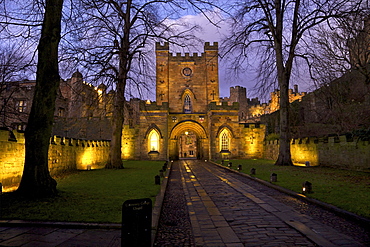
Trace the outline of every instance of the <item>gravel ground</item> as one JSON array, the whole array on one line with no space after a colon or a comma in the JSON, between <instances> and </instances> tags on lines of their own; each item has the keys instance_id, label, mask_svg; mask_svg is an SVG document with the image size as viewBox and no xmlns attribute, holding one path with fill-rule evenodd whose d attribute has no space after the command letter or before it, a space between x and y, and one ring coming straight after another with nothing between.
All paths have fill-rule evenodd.
<instances>
[{"instance_id":1,"label":"gravel ground","mask_svg":"<svg viewBox=\"0 0 370 247\"><path fill-rule=\"evenodd\" d=\"M183 191L178 162L174 162L170 178L163 205L156 238L155 242L155 246L195 246L192 234L191 225L187 209L185 196ZM370 230L365 226L361 226L349 219L345 219L316 205L294 198L286 194L264 185L246 177L241 176L237 174L232 175L241 181L284 203L292 206L298 211L308 215L316 220L332 227L345 234L349 235L366 246L370 246Z\"/></svg>"},{"instance_id":2,"label":"gravel ground","mask_svg":"<svg viewBox=\"0 0 370 247\"><path fill-rule=\"evenodd\" d=\"M194 239L192 233L190 219L188 213L187 205L185 195L183 190L180 171L178 161L173 163L170 178L164 199L162 210L159 222L157 234L154 246L195 246Z\"/></svg>"}]
</instances>

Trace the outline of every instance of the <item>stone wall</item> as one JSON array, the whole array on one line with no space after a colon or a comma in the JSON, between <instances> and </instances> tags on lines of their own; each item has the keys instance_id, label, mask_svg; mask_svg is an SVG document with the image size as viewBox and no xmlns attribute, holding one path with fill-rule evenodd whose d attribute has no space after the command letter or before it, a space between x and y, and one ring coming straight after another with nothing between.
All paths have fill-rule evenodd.
<instances>
[{"instance_id":1,"label":"stone wall","mask_svg":"<svg viewBox=\"0 0 370 247\"><path fill-rule=\"evenodd\" d=\"M321 138L320 139L314 138L307 138L293 139L291 143L291 151L293 163L303 165L308 160L312 166L319 165L331 167L368 171L370 170L370 148L369 141L364 141L356 139L352 140L347 140L346 136L337 137ZM266 142L264 150L264 158L273 160L277 160L279 144L277 140L274 141Z\"/></svg>"},{"instance_id":2,"label":"stone wall","mask_svg":"<svg viewBox=\"0 0 370 247\"><path fill-rule=\"evenodd\" d=\"M68 138L54 136L51 139L51 143L49 149L49 169L52 176L54 176L66 171L80 169L82 170L91 169L103 168L108 159L110 142L108 141L97 141L70 139ZM16 131L12 132L7 130L0 130L0 182L2 183L4 192L14 190L18 187L23 171L25 153L25 149L24 145L25 141L23 133L20 133Z\"/></svg>"},{"instance_id":3,"label":"stone wall","mask_svg":"<svg viewBox=\"0 0 370 247\"><path fill-rule=\"evenodd\" d=\"M265 136L266 126L261 124L249 124L245 123L247 124L240 124L241 132L240 146L241 145L239 156L240 157L244 159L260 159L263 157L264 153L264 141L263 141Z\"/></svg>"}]
</instances>

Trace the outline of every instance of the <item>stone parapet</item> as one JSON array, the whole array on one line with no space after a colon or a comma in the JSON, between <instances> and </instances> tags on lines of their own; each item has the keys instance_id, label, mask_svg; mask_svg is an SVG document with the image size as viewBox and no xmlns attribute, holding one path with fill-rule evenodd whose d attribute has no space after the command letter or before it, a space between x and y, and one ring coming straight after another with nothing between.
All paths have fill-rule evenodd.
<instances>
[{"instance_id":1,"label":"stone parapet","mask_svg":"<svg viewBox=\"0 0 370 247\"><path fill-rule=\"evenodd\" d=\"M356 170L369 171L370 169L370 148L369 141L366 141L354 138L355 139L350 139L345 136L334 136L330 137L315 138L317 137L292 139L291 144L291 152L293 163L300 165L304 165L308 161L311 166L321 165L331 167ZM278 140L265 142L264 147L264 158L273 160L277 160L279 149L279 144Z\"/></svg>"},{"instance_id":2,"label":"stone parapet","mask_svg":"<svg viewBox=\"0 0 370 247\"><path fill-rule=\"evenodd\" d=\"M88 140L74 139L57 136L53 136L50 140L48 164L50 173L53 176L57 175L63 172L78 169L84 170L89 169L96 169L103 168L108 160L110 145L110 141L100 140ZM0 130L0 181L3 185L4 191L8 191L15 190L19 185L23 171L25 155L24 134L16 131L12 132L12 136L8 130ZM9 140L9 136L13 137Z\"/></svg>"}]
</instances>

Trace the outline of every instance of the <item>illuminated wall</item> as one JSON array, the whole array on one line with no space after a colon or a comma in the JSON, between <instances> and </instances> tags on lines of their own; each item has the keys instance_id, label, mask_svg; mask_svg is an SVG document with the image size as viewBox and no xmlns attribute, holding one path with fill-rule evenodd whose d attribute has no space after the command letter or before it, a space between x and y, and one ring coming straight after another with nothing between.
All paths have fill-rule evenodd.
<instances>
[{"instance_id":1,"label":"illuminated wall","mask_svg":"<svg viewBox=\"0 0 370 247\"><path fill-rule=\"evenodd\" d=\"M52 176L65 171L79 169L85 170L88 169L96 169L104 167L108 159L110 142L108 141L94 141L70 139L61 137L51 137L51 143L49 147L49 170ZM0 130L0 181L3 185L3 191L10 191L15 190L18 186L22 176L25 156L24 137L23 133L14 132L10 132L6 130Z\"/></svg>"},{"instance_id":2,"label":"illuminated wall","mask_svg":"<svg viewBox=\"0 0 370 247\"><path fill-rule=\"evenodd\" d=\"M340 137L318 138L307 138L293 139L291 143L291 151L293 163L297 165L304 165L306 161L309 161L311 166L319 165L342 168L357 170L370 170L370 148L369 141L356 140L347 140L346 136L338 136ZM277 140L274 141L266 142L264 146L264 158L273 160L277 160L279 145Z\"/></svg>"},{"instance_id":3,"label":"illuminated wall","mask_svg":"<svg viewBox=\"0 0 370 247\"><path fill-rule=\"evenodd\" d=\"M241 150L242 150L239 155L241 158L248 159L255 159L262 158L264 154L264 145L265 129L266 129L265 125L259 124L242 124L244 125L241 129L241 142L240 140Z\"/></svg>"}]
</instances>

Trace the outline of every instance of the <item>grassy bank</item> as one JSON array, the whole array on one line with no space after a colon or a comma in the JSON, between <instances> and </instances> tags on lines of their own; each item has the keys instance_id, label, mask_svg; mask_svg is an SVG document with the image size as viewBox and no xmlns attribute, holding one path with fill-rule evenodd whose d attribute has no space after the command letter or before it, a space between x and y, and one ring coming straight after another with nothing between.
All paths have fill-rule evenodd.
<instances>
[{"instance_id":1,"label":"grassy bank","mask_svg":"<svg viewBox=\"0 0 370 247\"><path fill-rule=\"evenodd\" d=\"M223 162L226 167L228 162L232 162L232 168L236 169L239 164L241 164L243 173L249 174L252 168L256 168L256 177L269 182L271 173L277 174L277 180L274 184L302 194L302 183L308 181L312 183L313 189L313 193L305 194L309 197L331 204L348 211L370 218L370 173L344 170L317 166L315 167L301 167L273 166L274 161L266 160L232 160Z\"/></svg>"},{"instance_id":2,"label":"grassy bank","mask_svg":"<svg viewBox=\"0 0 370 247\"><path fill-rule=\"evenodd\" d=\"M139 161L129 161L124 163L126 169L118 170L105 170L79 171L66 176L57 178L59 194L55 197L41 200L31 201L25 201L15 197L10 193L5 193L1 199L2 206L1 211L1 217L9 219L39 220L62 221L101 222L121 222L121 212L123 202L130 199L151 198L154 205L154 200L160 189L160 185L155 185L154 177L162 167L163 162Z\"/></svg>"}]
</instances>

